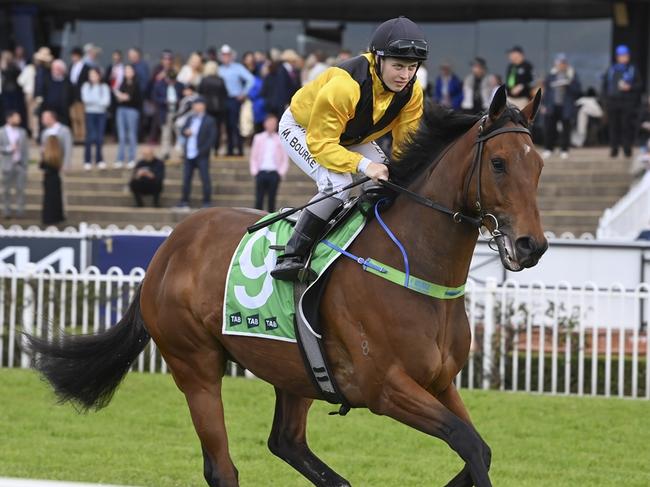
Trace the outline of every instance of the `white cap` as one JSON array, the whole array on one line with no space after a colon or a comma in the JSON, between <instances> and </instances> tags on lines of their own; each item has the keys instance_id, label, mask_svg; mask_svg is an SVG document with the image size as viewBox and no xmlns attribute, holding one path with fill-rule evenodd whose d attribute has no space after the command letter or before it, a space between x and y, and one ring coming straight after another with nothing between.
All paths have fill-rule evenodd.
<instances>
[{"instance_id":1,"label":"white cap","mask_svg":"<svg viewBox=\"0 0 650 487\"><path fill-rule=\"evenodd\" d=\"M232 48L227 44L224 44L220 49L220 53L223 54L229 54L233 52Z\"/></svg>"}]
</instances>

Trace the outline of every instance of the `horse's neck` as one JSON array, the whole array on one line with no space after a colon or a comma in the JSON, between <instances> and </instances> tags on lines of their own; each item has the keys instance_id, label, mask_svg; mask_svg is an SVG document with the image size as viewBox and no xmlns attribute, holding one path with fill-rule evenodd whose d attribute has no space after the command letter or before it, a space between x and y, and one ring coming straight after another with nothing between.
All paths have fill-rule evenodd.
<instances>
[{"instance_id":1,"label":"horse's neck","mask_svg":"<svg viewBox=\"0 0 650 487\"><path fill-rule=\"evenodd\" d=\"M408 254L412 275L443 285L456 286L463 284L466 280L477 239L477 230L465 223L455 223L449 215L425 207L402 195L396 201L393 208L385 216L386 222L404 245ZM430 175L418 183L414 184L411 189L426 197L455 211L463 206L463 187L468 168L471 163L471 156L467 152L467 145L460 139L444 156Z\"/></svg>"}]
</instances>

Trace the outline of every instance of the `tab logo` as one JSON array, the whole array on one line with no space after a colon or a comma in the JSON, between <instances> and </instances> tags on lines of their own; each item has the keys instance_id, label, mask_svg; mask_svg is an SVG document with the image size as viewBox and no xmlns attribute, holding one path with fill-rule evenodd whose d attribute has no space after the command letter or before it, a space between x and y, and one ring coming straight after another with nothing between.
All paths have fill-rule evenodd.
<instances>
[{"instance_id":1,"label":"tab logo","mask_svg":"<svg viewBox=\"0 0 650 487\"><path fill-rule=\"evenodd\" d=\"M276 317L273 317L265 319L265 326L267 331L272 330L278 329L278 325Z\"/></svg>"},{"instance_id":2,"label":"tab logo","mask_svg":"<svg viewBox=\"0 0 650 487\"><path fill-rule=\"evenodd\" d=\"M242 324L242 317L240 312L238 312L230 315L230 326L236 326Z\"/></svg>"},{"instance_id":3,"label":"tab logo","mask_svg":"<svg viewBox=\"0 0 650 487\"><path fill-rule=\"evenodd\" d=\"M252 328L260 326L259 325L259 315L255 314L257 315L248 316L246 319L248 328Z\"/></svg>"}]
</instances>

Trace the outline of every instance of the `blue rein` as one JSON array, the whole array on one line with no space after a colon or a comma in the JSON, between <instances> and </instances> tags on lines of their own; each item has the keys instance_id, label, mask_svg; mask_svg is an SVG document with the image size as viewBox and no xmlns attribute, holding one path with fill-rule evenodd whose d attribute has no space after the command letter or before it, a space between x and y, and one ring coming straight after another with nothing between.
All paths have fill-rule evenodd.
<instances>
[{"instance_id":1,"label":"blue rein","mask_svg":"<svg viewBox=\"0 0 650 487\"><path fill-rule=\"evenodd\" d=\"M404 287L408 287L410 278L410 267L407 253L403 245L390 229L380 216L379 207L389 200L386 198L381 198L374 206L374 213L377 220L384 231L399 249L402 254L403 258L405 273ZM365 258L359 257L345 250L325 238L322 242L334 250L355 261L365 268L368 267L382 273L387 273L387 270L371 261L371 258Z\"/></svg>"}]
</instances>

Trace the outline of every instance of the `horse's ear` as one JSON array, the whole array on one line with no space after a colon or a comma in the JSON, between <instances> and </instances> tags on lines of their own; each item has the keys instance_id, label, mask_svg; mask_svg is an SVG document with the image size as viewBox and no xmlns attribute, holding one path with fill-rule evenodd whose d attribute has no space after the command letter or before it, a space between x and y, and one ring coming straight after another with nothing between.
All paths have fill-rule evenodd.
<instances>
[{"instance_id":1,"label":"horse's ear","mask_svg":"<svg viewBox=\"0 0 650 487\"><path fill-rule=\"evenodd\" d=\"M499 118L503 112L506 106L506 102L507 102L505 85L501 85L495 92L491 103L488 112L489 118L493 121Z\"/></svg>"},{"instance_id":2,"label":"horse's ear","mask_svg":"<svg viewBox=\"0 0 650 487\"><path fill-rule=\"evenodd\" d=\"M527 104L521 111L524 116L530 125L532 123L539 109L541 103L542 91L541 89L538 89L532 101Z\"/></svg>"}]
</instances>

